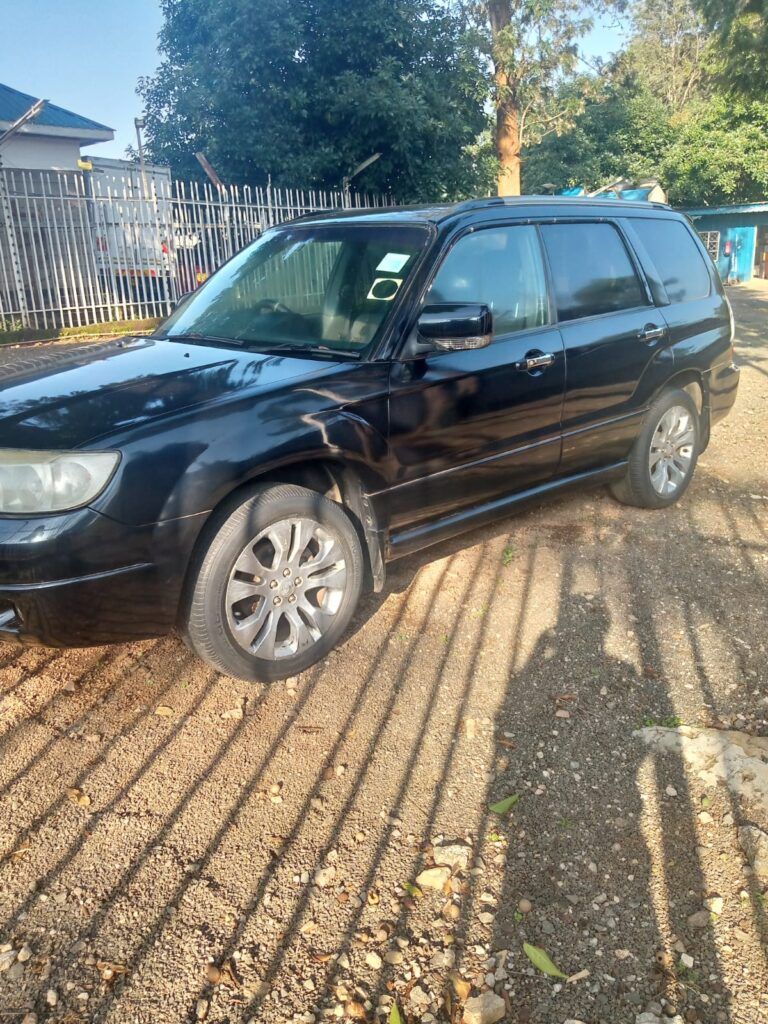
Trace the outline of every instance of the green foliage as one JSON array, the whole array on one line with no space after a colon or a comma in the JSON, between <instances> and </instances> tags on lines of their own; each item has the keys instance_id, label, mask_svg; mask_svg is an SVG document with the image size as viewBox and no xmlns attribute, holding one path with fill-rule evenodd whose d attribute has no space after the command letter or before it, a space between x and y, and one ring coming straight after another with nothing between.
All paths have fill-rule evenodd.
<instances>
[{"instance_id":1,"label":"green foliage","mask_svg":"<svg viewBox=\"0 0 768 1024\"><path fill-rule=\"evenodd\" d=\"M659 100L673 113L680 113L688 103L703 93L707 77L708 49L710 45L710 37L701 17L689 0L636 0L632 13L633 34L623 59L642 87Z\"/></svg>"},{"instance_id":2,"label":"green foliage","mask_svg":"<svg viewBox=\"0 0 768 1024\"><path fill-rule=\"evenodd\" d=\"M483 170L471 147L487 121L483 106L486 89L474 49L466 39L461 22L437 0L370 0L354 9L338 0L162 0L164 23L159 40L163 60L155 76L139 82L146 109L148 145L153 159L170 163L176 175L199 176L194 151L203 150L224 181L262 183L271 175L275 183L338 187L343 176L375 151L383 156L354 182L362 189L391 190L401 198L435 198L470 193L482 184Z\"/></svg>"},{"instance_id":3,"label":"green foliage","mask_svg":"<svg viewBox=\"0 0 768 1024\"><path fill-rule=\"evenodd\" d=\"M759 201L768 195L768 100L729 98L718 92L708 67L724 49L719 37L708 38L689 0L638 0L633 9L634 35L625 51L606 72L601 80L572 81L563 88L587 95L583 111L560 137L549 137L528 153L524 171L525 192L540 191L543 183L553 183L559 188L582 184L591 189L618 179L660 178L673 205L692 206Z\"/></svg>"},{"instance_id":4,"label":"green foliage","mask_svg":"<svg viewBox=\"0 0 768 1024\"><path fill-rule=\"evenodd\" d=\"M502 564L507 568L512 562L517 554L517 549L514 544L510 543L504 549L502 553Z\"/></svg>"},{"instance_id":5,"label":"green foliage","mask_svg":"<svg viewBox=\"0 0 768 1024\"><path fill-rule=\"evenodd\" d=\"M712 101L695 103L686 113L684 120L676 127L675 138L661 162L660 171L673 204L692 206L763 201L768 194L768 102L747 102L715 97Z\"/></svg>"},{"instance_id":6,"label":"green foliage","mask_svg":"<svg viewBox=\"0 0 768 1024\"><path fill-rule=\"evenodd\" d=\"M574 73L579 60L577 41L591 26L595 8L613 5L618 0L599 0L597 5L578 0L453 0L452 6L463 15L473 35L477 51L488 74L488 87L495 111L495 128L491 146L486 147L490 166L495 165L502 194L517 194L520 190L521 150L569 127L583 106L583 97L576 91L563 90L562 86Z\"/></svg>"},{"instance_id":7,"label":"green foliage","mask_svg":"<svg viewBox=\"0 0 768 1024\"><path fill-rule=\"evenodd\" d=\"M657 721L653 716L645 715L642 720L641 727L650 728L660 725L666 728L674 729L682 726L682 720L677 715L668 715L663 717Z\"/></svg>"},{"instance_id":8,"label":"green foliage","mask_svg":"<svg viewBox=\"0 0 768 1024\"><path fill-rule=\"evenodd\" d=\"M525 192L539 192L545 183L561 188L584 184L589 190L621 178L637 179L655 174L674 134L668 111L662 102L630 78L620 78L610 81L586 101L584 111L567 131L546 138L541 145L527 152L524 167ZM585 90L584 83L573 83L569 88Z\"/></svg>"},{"instance_id":9,"label":"green foliage","mask_svg":"<svg viewBox=\"0 0 768 1024\"><path fill-rule=\"evenodd\" d=\"M487 22L491 31L486 50L495 68L503 73L504 83L496 78L497 102L512 97L518 114L521 145L533 145L570 122L582 106L582 99L576 91L563 91L560 87L575 71L579 61L577 40L592 27L591 6L579 0L525 0L521 3L514 0L487 0L473 5L476 9L475 16L478 23Z\"/></svg>"},{"instance_id":10,"label":"green foliage","mask_svg":"<svg viewBox=\"0 0 768 1024\"><path fill-rule=\"evenodd\" d=\"M501 158L510 167L522 145L524 192L540 191L543 185L597 187L620 178L659 177L675 205L696 205L765 199L768 188L768 0L634 0L629 9L632 34L625 51L597 74L583 74L576 47L595 7L576 0L376 0L354 7L336 0L161 0L165 22L159 39L163 61L155 75L141 81L151 158L170 163L178 177L201 176L194 152L203 151L225 181L339 187L342 177L373 152L383 156L354 181L362 190L391 191L404 200L455 198L492 191ZM496 139L490 123L490 100L497 105Z\"/></svg>"},{"instance_id":11,"label":"green foliage","mask_svg":"<svg viewBox=\"0 0 768 1024\"><path fill-rule=\"evenodd\" d=\"M768 96L768 0L693 0L708 24L717 35L717 45L713 49L713 72L725 90L742 98L761 100Z\"/></svg>"}]
</instances>

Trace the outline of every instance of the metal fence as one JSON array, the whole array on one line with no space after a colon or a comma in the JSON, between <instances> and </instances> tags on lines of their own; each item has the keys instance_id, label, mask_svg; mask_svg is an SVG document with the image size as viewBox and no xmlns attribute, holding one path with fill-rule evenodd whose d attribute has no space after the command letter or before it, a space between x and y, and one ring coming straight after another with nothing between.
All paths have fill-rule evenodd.
<instances>
[{"instance_id":1,"label":"metal fence","mask_svg":"<svg viewBox=\"0 0 768 1024\"><path fill-rule=\"evenodd\" d=\"M216 188L154 175L148 177L95 174L85 171L33 171L0 169L0 330L74 327L115 321L163 317L169 313L178 297L200 285L218 266L270 226L315 211L347 207L379 207L393 204L390 197L333 191L239 187Z\"/></svg>"}]
</instances>

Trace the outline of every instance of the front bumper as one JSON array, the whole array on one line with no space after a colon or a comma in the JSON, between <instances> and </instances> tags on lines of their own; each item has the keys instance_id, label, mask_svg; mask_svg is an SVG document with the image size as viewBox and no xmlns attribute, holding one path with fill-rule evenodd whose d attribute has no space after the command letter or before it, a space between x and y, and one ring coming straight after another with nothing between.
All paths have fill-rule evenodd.
<instances>
[{"instance_id":1,"label":"front bumper","mask_svg":"<svg viewBox=\"0 0 768 1024\"><path fill-rule=\"evenodd\" d=\"M31 519L0 518L0 637L53 646L86 646L148 638L169 632L175 626L189 556L206 516L195 516L142 527L126 526L87 508L72 513Z\"/></svg>"}]
</instances>

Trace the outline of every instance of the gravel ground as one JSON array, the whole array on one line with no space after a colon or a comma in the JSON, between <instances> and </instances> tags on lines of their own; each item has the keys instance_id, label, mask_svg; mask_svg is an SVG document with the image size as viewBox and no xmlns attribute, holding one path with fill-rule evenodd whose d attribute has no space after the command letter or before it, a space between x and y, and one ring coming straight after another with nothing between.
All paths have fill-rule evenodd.
<instances>
[{"instance_id":1,"label":"gravel ground","mask_svg":"<svg viewBox=\"0 0 768 1024\"><path fill-rule=\"evenodd\" d=\"M678 1015L682 1021L755 1023L768 1020L768 903L738 844L738 825L768 826L759 808L704 783L676 755L656 755L632 733L644 725L708 725L768 736L766 595L768 549L768 288L760 283L731 291L737 317L742 383L736 411L717 429L683 503L664 513L623 508L601 490L567 497L392 566L386 594L366 598L345 645L320 666L285 685L249 686L211 672L175 638L114 648L59 652L0 645L0 1020L131 1022L387 1020L394 1000L404 1021L504 1020L537 1024L633 1024ZM544 949L564 977L550 977L527 959L523 942ZM520 799L503 814L490 806L511 795Z\"/></svg>"}]
</instances>

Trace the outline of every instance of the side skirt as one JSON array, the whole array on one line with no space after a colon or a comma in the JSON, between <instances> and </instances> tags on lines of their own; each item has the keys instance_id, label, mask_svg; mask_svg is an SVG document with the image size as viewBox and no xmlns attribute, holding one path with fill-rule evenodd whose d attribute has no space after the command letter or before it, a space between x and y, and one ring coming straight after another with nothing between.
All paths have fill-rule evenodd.
<instances>
[{"instance_id":1,"label":"side skirt","mask_svg":"<svg viewBox=\"0 0 768 1024\"><path fill-rule=\"evenodd\" d=\"M386 559L394 560L426 547L451 538L463 532L495 521L513 512L530 505L549 495L587 486L602 484L621 478L628 463L624 460L608 466L549 481L530 489L506 496L420 526L391 534Z\"/></svg>"}]
</instances>

